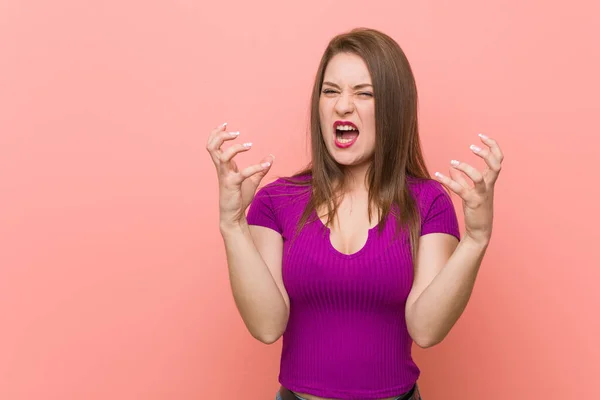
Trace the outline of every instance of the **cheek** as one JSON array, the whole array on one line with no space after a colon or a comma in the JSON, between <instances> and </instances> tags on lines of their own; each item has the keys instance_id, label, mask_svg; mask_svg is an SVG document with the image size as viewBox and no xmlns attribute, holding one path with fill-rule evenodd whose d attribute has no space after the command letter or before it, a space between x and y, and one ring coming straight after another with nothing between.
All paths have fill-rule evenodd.
<instances>
[{"instance_id":1,"label":"cheek","mask_svg":"<svg viewBox=\"0 0 600 400\"><path fill-rule=\"evenodd\" d=\"M326 127L330 124L329 123L327 116L328 116L326 103L322 100L321 100L319 104L319 115L320 125L323 136L325 136L326 135L328 131Z\"/></svg>"},{"instance_id":2,"label":"cheek","mask_svg":"<svg viewBox=\"0 0 600 400\"><path fill-rule=\"evenodd\" d=\"M361 116L361 120L363 124L364 127L368 129L369 133L373 135L375 134L375 129L376 125L375 120L375 112L374 107L370 106L367 106L362 109L360 114Z\"/></svg>"},{"instance_id":3,"label":"cheek","mask_svg":"<svg viewBox=\"0 0 600 400\"><path fill-rule=\"evenodd\" d=\"M323 97L320 97L319 100L319 109L320 113L323 113L326 107L327 103L327 99Z\"/></svg>"},{"instance_id":4,"label":"cheek","mask_svg":"<svg viewBox=\"0 0 600 400\"><path fill-rule=\"evenodd\" d=\"M374 106L370 106L367 112L369 120L370 125L373 127L375 126L375 111Z\"/></svg>"},{"instance_id":5,"label":"cheek","mask_svg":"<svg viewBox=\"0 0 600 400\"><path fill-rule=\"evenodd\" d=\"M363 122L368 130L368 136L364 138L366 139L365 143L369 149L375 146L376 137L376 131L375 114L373 106L365 109L363 114L364 118Z\"/></svg>"}]
</instances>

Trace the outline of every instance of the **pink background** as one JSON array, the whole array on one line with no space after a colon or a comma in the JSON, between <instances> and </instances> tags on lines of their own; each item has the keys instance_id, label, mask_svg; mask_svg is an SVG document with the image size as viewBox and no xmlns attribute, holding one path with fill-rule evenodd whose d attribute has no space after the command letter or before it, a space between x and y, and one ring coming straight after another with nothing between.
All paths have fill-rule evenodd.
<instances>
[{"instance_id":1,"label":"pink background","mask_svg":"<svg viewBox=\"0 0 600 400\"><path fill-rule=\"evenodd\" d=\"M513 390L530 399L599 398L600 330L598 175L593 169L600 154L599 6L598 1L418 1L305 1L298 2L88 1L62 0L44 2L0 1L0 398L13 400L54 399L229 399L246 394L248 399L272 399L276 390L280 342L269 347L253 340L243 327L231 297L218 221L216 174L204 146L210 129L225 121L255 148L239 159L245 165L273 152L278 157L267 180L296 171L307 159L306 133L310 87L321 53L331 36L357 26L377 27L397 39L412 62L420 92L421 136L431 172L447 172L451 158L482 164L467 148L481 131L499 140L505 153L505 166L497 185L495 233L468 309L443 344L428 350L415 349L415 356L423 371L421 385L425 399L470 399L500 400Z\"/></svg>"}]
</instances>

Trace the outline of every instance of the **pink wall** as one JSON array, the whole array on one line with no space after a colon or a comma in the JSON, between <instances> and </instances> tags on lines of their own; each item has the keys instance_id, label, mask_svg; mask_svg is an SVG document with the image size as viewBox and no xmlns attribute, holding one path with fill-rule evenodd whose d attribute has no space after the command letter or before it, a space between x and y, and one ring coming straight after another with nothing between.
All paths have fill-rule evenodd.
<instances>
[{"instance_id":1,"label":"pink wall","mask_svg":"<svg viewBox=\"0 0 600 400\"><path fill-rule=\"evenodd\" d=\"M504 399L507 391L516 390L529 399L599 398L600 348L599 234L597 162L599 154L600 72L598 2L444 1L399 2L395 1L208 2L186 1L39 2L14 0L0 2L0 398L13 400L54 399L223 399L246 392L249 399L271 399L277 386L279 343L269 347L255 342L245 331L231 298L218 228L216 175L204 146L210 129L226 121L256 146L239 161L245 164L271 152L277 156L272 175L291 173L305 161L307 109L310 87L320 55L330 36L358 25L381 29L397 39L411 60L419 86L422 136L430 169L444 172L453 157L483 165L467 150L479 131L498 139L505 153L505 168L497 185L495 234L469 307L448 338L439 347L414 353L423 371L421 383L425 399L459 398L443 394L461 390L461 399Z\"/></svg>"}]
</instances>

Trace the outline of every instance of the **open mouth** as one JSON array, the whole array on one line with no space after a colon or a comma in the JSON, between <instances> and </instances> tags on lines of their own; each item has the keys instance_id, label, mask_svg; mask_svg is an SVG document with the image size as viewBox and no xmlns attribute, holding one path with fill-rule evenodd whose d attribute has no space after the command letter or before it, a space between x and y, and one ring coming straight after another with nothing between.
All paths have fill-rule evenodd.
<instances>
[{"instance_id":1,"label":"open mouth","mask_svg":"<svg viewBox=\"0 0 600 400\"><path fill-rule=\"evenodd\" d=\"M335 139L335 143L338 147L345 148L351 146L357 139L359 135L359 131L357 127L352 122L346 121L336 121L334 124Z\"/></svg>"}]
</instances>

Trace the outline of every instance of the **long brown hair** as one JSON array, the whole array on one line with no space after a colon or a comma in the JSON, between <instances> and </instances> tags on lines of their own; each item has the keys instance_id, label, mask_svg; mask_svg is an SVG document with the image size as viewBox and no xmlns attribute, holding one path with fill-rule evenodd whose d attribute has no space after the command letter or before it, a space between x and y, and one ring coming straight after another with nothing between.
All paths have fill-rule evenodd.
<instances>
[{"instance_id":1,"label":"long brown hair","mask_svg":"<svg viewBox=\"0 0 600 400\"><path fill-rule=\"evenodd\" d=\"M312 194L299 222L298 231L302 229L312 212L323 206L327 207L327 226L334 219L338 210L340 195L345 190L344 166L337 163L327 150L322 136L319 109L319 103L325 70L329 62L336 54L344 52L360 56L366 64L371 76L374 94L376 127L375 152L366 177L369 190L369 220L372 215L371 203L377 206L379 213L379 231L383 229L383 222L391 212L396 218L398 232L405 227L409 229L412 256L416 259L420 229L420 217L417 205L407 186L407 179L431 179L426 167L419 140L417 114L417 91L414 77L407 58L397 42L387 35L374 29L358 28L349 32L335 36L329 43L321 59L316 75L311 97L311 160L307 167L286 180L295 184L311 186Z\"/></svg>"}]
</instances>

